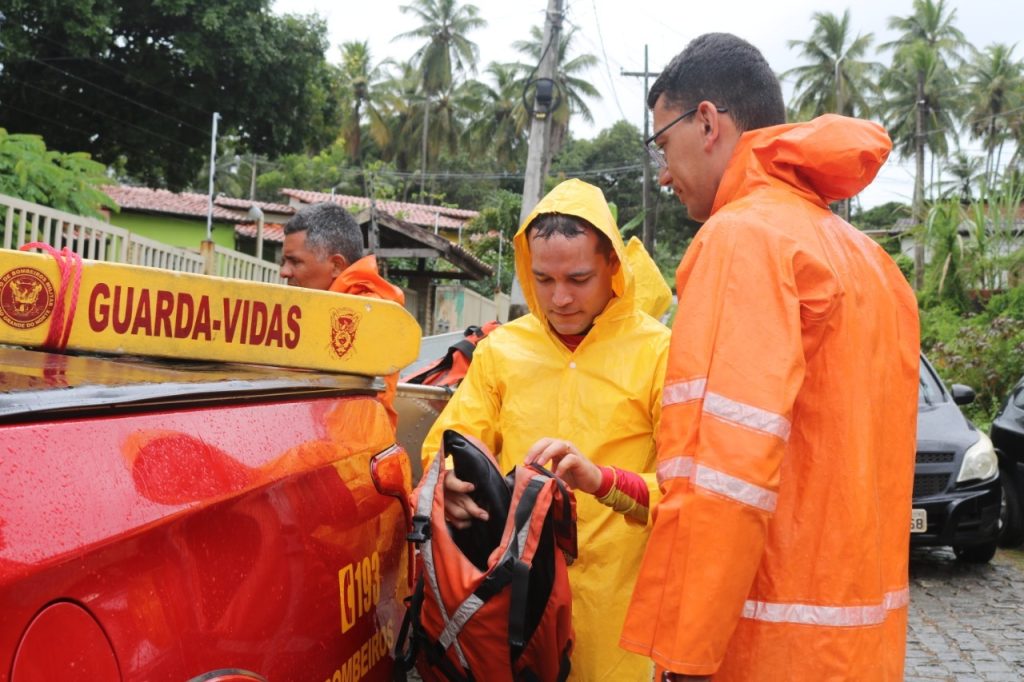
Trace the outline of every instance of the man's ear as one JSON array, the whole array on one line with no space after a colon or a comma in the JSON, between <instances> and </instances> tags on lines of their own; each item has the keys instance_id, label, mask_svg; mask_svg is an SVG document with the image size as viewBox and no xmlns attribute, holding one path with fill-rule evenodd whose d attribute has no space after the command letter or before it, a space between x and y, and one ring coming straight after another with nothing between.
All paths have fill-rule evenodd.
<instances>
[{"instance_id":1,"label":"man's ear","mask_svg":"<svg viewBox=\"0 0 1024 682\"><path fill-rule=\"evenodd\" d=\"M332 254L328 259L332 267L332 276L336 277L349 267L349 264L345 257L340 254Z\"/></svg>"}]
</instances>

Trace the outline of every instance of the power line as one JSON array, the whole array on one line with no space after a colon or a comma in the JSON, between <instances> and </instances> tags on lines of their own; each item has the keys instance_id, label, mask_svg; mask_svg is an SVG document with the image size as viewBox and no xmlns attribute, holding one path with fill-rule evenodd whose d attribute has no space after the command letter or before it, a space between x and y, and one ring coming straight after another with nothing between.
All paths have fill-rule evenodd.
<instances>
[{"instance_id":1,"label":"power line","mask_svg":"<svg viewBox=\"0 0 1024 682\"><path fill-rule=\"evenodd\" d=\"M426 179L437 180L453 180L464 179L487 180L521 180L526 177L523 171L467 173L461 172L433 171L426 174ZM622 166L595 169L559 170L557 174L569 177L590 177L625 174L642 170L642 163ZM360 168L339 169L337 173L352 176L362 174L367 174L408 179L418 179L423 175L417 171L402 171L382 169L374 171L370 171Z\"/></svg>"},{"instance_id":2,"label":"power line","mask_svg":"<svg viewBox=\"0 0 1024 682\"><path fill-rule=\"evenodd\" d=\"M596 0L592 0L592 5L594 12L594 17L600 44L600 48L603 56L606 72L616 105L623 121L628 119L621 105L610 69L609 59L606 50L600 23L596 6Z\"/></svg>"},{"instance_id":3,"label":"power line","mask_svg":"<svg viewBox=\"0 0 1024 682\"><path fill-rule=\"evenodd\" d=\"M4 109L11 109L20 112L38 120L41 120L89 136L95 134L84 130L75 126L72 126L64 122L41 115L37 112L31 111L9 104L4 104Z\"/></svg>"},{"instance_id":4,"label":"power line","mask_svg":"<svg viewBox=\"0 0 1024 682\"><path fill-rule=\"evenodd\" d=\"M161 134L129 122L121 120L106 113L52 92L17 78L11 77L11 79L43 94L59 100L68 102L73 105L119 124L138 130L146 134L174 144L180 144L180 140L172 139ZM91 135L96 133L85 133Z\"/></svg>"},{"instance_id":5,"label":"power line","mask_svg":"<svg viewBox=\"0 0 1024 682\"><path fill-rule=\"evenodd\" d=\"M205 136L207 131L152 107L123 95L103 86L71 73L30 55L13 50L11 51L25 59L33 61L64 75L104 92L175 122L179 124L193 129L201 133Z\"/></svg>"},{"instance_id":6,"label":"power line","mask_svg":"<svg viewBox=\"0 0 1024 682\"><path fill-rule=\"evenodd\" d=\"M79 60L87 60L115 74L137 83L177 103L183 104L207 116L212 115L212 112L207 111L179 97L166 92L130 74L114 68L90 55L83 55L81 56L72 56L56 58L54 59ZM39 35L43 40L57 47L64 48L65 45L43 35Z\"/></svg>"}]
</instances>

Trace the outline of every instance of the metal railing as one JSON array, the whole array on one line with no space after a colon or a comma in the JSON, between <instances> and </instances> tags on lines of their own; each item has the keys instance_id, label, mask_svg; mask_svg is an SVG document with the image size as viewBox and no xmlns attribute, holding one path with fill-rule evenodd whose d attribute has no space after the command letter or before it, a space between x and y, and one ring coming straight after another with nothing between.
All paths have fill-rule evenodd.
<instances>
[{"instance_id":1,"label":"metal railing","mask_svg":"<svg viewBox=\"0 0 1024 682\"><path fill-rule=\"evenodd\" d=\"M276 264L217 245L214 245L214 274L222 277L278 284L285 282L280 278L280 269Z\"/></svg>"},{"instance_id":2,"label":"metal railing","mask_svg":"<svg viewBox=\"0 0 1024 682\"><path fill-rule=\"evenodd\" d=\"M0 215L4 216L0 238L0 246L7 249L16 249L27 243L44 242L59 250L65 246L87 259L152 267L181 272L214 274L222 277L262 282L281 283L278 265L217 245L213 246L213 257L208 266L200 251L173 246L139 235L99 219L79 216L0 194Z\"/></svg>"}]
</instances>

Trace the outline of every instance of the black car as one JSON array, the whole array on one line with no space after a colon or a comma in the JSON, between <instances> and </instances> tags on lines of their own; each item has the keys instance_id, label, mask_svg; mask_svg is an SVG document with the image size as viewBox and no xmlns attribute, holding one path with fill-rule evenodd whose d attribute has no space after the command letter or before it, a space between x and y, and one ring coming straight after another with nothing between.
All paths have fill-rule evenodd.
<instances>
[{"instance_id":1,"label":"black car","mask_svg":"<svg viewBox=\"0 0 1024 682\"><path fill-rule=\"evenodd\" d=\"M999 531L1001 492L998 461L992 443L987 435L976 428L961 412L959 406L972 402L976 396L971 388L955 383L948 392L929 362L921 357L916 457L911 532L911 546L951 546L958 559L974 563L986 563L995 555Z\"/></svg>"},{"instance_id":2,"label":"black car","mask_svg":"<svg viewBox=\"0 0 1024 682\"><path fill-rule=\"evenodd\" d=\"M1019 546L1024 540L1024 510L1021 505L1024 494L1024 378L1022 378L1011 391L1003 408L992 424L991 431L991 439L997 450L1000 466L1000 476L1003 483L1003 511L1000 544L1006 547Z\"/></svg>"}]
</instances>

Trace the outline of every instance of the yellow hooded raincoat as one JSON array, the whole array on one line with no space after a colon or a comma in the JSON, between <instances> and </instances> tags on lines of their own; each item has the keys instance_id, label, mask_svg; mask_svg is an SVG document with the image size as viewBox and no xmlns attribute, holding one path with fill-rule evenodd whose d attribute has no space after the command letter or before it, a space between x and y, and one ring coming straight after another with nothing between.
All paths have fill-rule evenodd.
<instances>
[{"instance_id":1,"label":"yellow hooded raincoat","mask_svg":"<svg viewBox=\"0 0 1024 682\"><path fill-rule=\"evenodd\" d=\"M452 429L478 437L497 455L503 471L521 463L527 449L543 436L570 440L594 462L643 474L651 493L651 503L656 499L654 434L658 423L669 336L667 329L638 308L633 269L601 190L575 179L560 184L540 202L515 236L516 268L531 314L497 328L477 346L468 374L425 440L423 452L425 464L436 454L443 430ZM573 620L576 636L571 679L650 682L652 669L649 659L619 649L618 643L624 616L648 534L648 528L626 522L625 517L584 494L577 494L579 558L568 570L573 594ZM609 237L622 264L612 282L615 294L575 352L569 351L544 321L534 290L525 228L539 213L560 213L583 217ZM661 281L664 290L647 296L648 300L665 300L668 287Z\"/></svg>"},{"instance_id":2,"label":"yellow hooded raincoat","mask_svg":"<svg viewBox=\"0 0 1024 682\"><path fill-rule=\"evenodd\" d=\"M843 680L902 681L908 593L908 550L918 385L918 322L915 296L894 262L877 244L830 212L827 202L854 195L871 181L892 146L884 130L874 123L826 115L809 123L773 127L743 133L720 183L711 216L698 233L677 270L679 311L675 319L659 435L658 475L663 492L623 635L623 645L676 672L746 682Z\"/></svg>"}]
</instances>

